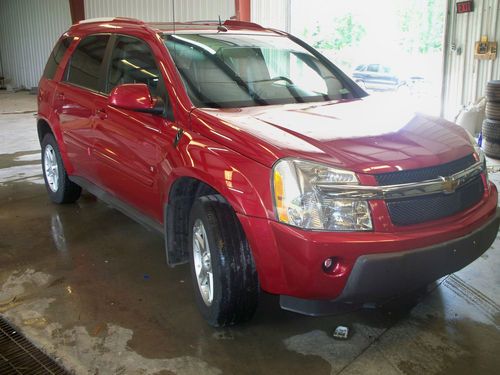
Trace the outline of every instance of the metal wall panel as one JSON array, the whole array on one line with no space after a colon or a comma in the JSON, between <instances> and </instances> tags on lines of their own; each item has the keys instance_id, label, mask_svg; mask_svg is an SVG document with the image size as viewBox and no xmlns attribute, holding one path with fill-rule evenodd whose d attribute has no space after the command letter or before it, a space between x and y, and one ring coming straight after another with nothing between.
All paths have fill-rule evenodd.
<instances>
[{"instance_id":1,"label":"metal wall panel","mask_svg":"<svg viewBox=\"0 0 500 375\"><path fill-rule=\"evenodd\" d=\"M291 28L291 0L251 0L251 20L265 27L270 27L289 32Z\"/></svg>"},{"instance_id":2,"label":"metal wall panel","mask_svg":"<svg viewBox=\"0 0 500 375\"><path fill-rule=\"evenodd\" d=\"M474 0L474 13L456 14L455 7L456 0L448 0L449 11L448 16L444 73L443 94L443 113L448 119L453 119L463 105L469 104L484 96L487 82L492 79L500 79L500 55L494 60L479 60L474 58L475 42L480 40L481 35L487 35L489 40L500 42L500 0Z\"/></svg>"},{"instance_id":3,"label":"metal wall panel","mask_svg":"<svg viewBox=\"0 0 500 375\"><path fill-rule=\"evenodd\" d=\"M114 17L119 16L137 18L147 22L172 21L172 0L84 0L86 18L105 17ZM175 15L176 21L205 20L217 20L219 15L223 21L235 15L235 0L175 0Z\"/></svg>"},{"instance_id":4,"label":"metal wall panel","mask_svg":"<svg viewBox=\"0 0 500 375\"><path fill-rule=\"evenodd\" d=\"M29 88L37 86L49 55L55 43L61 34L67 30L71 24L69 5L68 0L0 0L0 50L5 78L11 79L11 84L15 87L24 87Z\"/></svg>"}]
</instances>

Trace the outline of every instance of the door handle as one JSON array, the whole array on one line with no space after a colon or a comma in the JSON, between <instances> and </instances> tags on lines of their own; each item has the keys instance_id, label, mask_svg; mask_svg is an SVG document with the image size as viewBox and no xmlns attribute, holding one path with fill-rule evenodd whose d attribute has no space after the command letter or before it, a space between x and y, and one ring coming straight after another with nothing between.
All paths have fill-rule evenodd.
<instances>
[{"instance_id":1,"label":"door handle","mask_svg":"<svg viewBox=\"0 0 500 375\"><path fill-rule=\"evenodd\" d=\"M97 108L99 109L96 109L96 114L99 119L103 120L107 118L107 114L105 110L106 109L101 108Z\"/></svg>"}]
</instances>

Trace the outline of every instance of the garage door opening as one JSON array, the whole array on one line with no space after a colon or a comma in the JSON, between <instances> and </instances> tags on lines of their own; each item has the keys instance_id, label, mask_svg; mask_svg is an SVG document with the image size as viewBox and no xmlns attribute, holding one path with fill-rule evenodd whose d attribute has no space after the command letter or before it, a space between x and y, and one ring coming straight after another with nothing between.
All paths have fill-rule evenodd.
<instances>
[{"instance_id":1,"label":"garage door opening","mask_svg":"<svg viewBox=\"0 0 500 375\"><path fill-rule=\"evenodd\" d=\"M440 114L443 67L443 51L447 0L387 0L372 2L361 0L346 1L340 0L311 0L307 1L291 0L291 32L314 46L348 74L372 95L384 95L398 105L410 106L415 110L436 115Z\"/></svg>"}]
</instances>

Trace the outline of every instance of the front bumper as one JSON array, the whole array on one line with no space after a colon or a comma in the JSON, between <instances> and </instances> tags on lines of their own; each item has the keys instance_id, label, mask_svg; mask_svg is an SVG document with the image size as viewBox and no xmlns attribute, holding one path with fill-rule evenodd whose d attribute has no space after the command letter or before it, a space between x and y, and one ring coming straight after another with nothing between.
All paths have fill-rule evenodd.
<instances>
[{"instance_id":1,"label":"front bumper","mask_svg":"<svg viewBox=\"0 0 500 375\"><path fill-rule=\"evenodd\" d=\"M240 220L252 250L258 273L261 287L265 292L290 297L282 297L284 307L292 309L291 303L285 301L307 300L336 301L341 299L353 301L367 299L372 295L383 298L385 294L393 295L398 292L396 285L402 285L404 290L411 289L411 283L425 283L463 267L471 262L489 247L498 228L497 199L497 190L493 184L478 204L456 215L427 223L397 228L378 224L380 217L388 217L386 205L372 200L372 205L380 214L372 214L376 229L370 232L339 232L333 233L303 230L282 224L272 220L237 214ZM447 265L450 260L444 255L448 244L467 239L476 232L481 233L471 254L467 255L467 250L457 251L452 263ZM404 268L415 269L416 277L423 273L423 280L417 279L409 275L380 280L389 271L401 275ZM326 257L335 257L340 265L331 273L323 272L322 265ZM439 255L439 250L435 250L436 255L430 256L426 249L441 249L444 245L445 250ZM355 276L361 273L368 273L365 277ZM359 290L356 294L351 290Z\"/></svg>"},{"instance_id":2,"label":"front bumper","mask_svg":"<svg viewBox=\"0 0 500 375\"><path fill-rule=\"evenodd\" d=\"M496 214L485 224L471 233L459 238L432 246L407 251L376 254L362 255L356 260L346 284L340 296L333 300L311 300L282 295L280 299L281 308L309 315L324 315L339 311L338 303L360 303L381 301L416 289L438 279L443 276L456 272L472 262L484 253L491 246L497 235L500 223L499 209Z\"/></svg>"}]
</instances>

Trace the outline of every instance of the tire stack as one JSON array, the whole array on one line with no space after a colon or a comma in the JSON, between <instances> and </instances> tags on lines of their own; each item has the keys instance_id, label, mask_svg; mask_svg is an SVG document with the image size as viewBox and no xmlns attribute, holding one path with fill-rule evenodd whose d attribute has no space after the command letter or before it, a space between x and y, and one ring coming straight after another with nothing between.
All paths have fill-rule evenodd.
<instances>
[{"instance_id":1,"label":"tire stack","mask_svg":"<svg viewBox=\"0 0 500 375\"><path fill-rule=\"evenodd\" d=\"M486 118L483 123L482 128L482 145L486 155L493 158L500 159L500 80L493 80L487 83L486 94L487 102L485 112Z\"/></svg>"}]
</instances>

